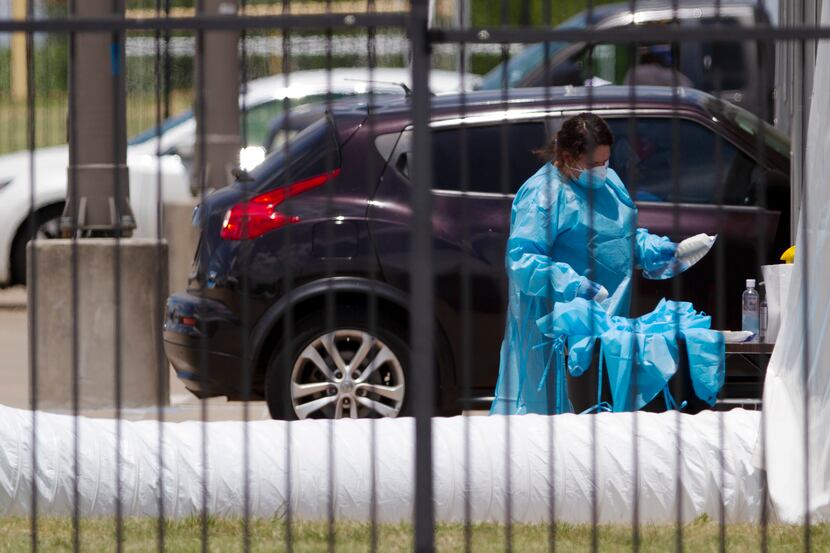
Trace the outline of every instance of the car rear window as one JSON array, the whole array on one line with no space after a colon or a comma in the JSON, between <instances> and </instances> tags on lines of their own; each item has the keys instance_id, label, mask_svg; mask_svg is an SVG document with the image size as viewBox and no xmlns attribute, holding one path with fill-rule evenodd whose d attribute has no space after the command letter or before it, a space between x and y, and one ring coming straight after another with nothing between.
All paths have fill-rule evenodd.
<instances>
[{"instance_id":1,"label":"car rear window","mask_svg":"<svg viewBox=\"0 0 830 553\"><path fill-rule=\"evenodd\" d=\"M321 174L341 166L339 142L333 120L327 114L297 134L282 147L277 149L250 173L256 183L256 190L266 191L285 183Z\"/></svg>"}]
</instances>

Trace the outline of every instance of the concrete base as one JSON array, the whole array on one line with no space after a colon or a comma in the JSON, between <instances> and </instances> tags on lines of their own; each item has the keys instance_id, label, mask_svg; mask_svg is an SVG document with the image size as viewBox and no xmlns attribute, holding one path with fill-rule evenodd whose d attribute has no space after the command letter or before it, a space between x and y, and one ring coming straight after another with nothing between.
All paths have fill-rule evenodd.
<instances>
[{"instance_id":1,"label":"concrete base","mask_svg":"<svg viewBox=\"0 0 830 553\"><path fill-rule=\"evenodd\" d=\"M121 372L121 407L138 407L169 403L168 365L162 349L163 308L168 294L167 242L147 239L124 239L119 242L121 270L120 301L116 304L115 267L117 242L113 239L78 239L77 244L77 310L73 309L73 242L69 240L39 240L29 244L28 267L29 341L37 374L37 400L39 408L64 410L73 406L73 377L77 368L79 408L111 408L116 406L116 376L119 365ZM116 359L116 316L120 322L120 365Z\"/></svg>"},{"instance_id":2,"label":"concrete base","mask_svg":"<svg viewBox=\"0 0 830 553\"><path fill-rule=\"evenodd\" d=\"M164 202L164 235L168 243L169 259L169 289L171 293L180 292L186 289L189 275L192 269L192 265L199 236L199 229L192 225L193 210L199 203L198 199L170 201Z\"/></svg>"}]
</instances>

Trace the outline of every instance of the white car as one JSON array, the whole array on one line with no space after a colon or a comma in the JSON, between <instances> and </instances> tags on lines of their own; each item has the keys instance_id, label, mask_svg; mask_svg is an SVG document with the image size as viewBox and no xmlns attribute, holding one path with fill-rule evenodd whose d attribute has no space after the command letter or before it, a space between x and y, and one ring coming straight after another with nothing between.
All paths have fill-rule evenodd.
<instances>
[{"instance_id":1,"label":"white car","mask_svg":"<svg viewBox=\"0 0 830 553\"><path fill-rule=\"evenodd\" d=\"M32 190L29 170L30 158L29 150L0 156L0 285L25 282L25 245L31 239L28 216L32 205L38 238L53 238L59 235L59 220L63 211L67 190L68 149L66 145L35 149L35 186ZM240 106L244 105L249 146L239 153L243 169L255 165L264 155L263 144L273 119L282 112L286 97L292 107L367 93L371 86L375 94L403 94L411 79L411 71L405 68L376 68L370 73L368 68L296 71L288 76L278 75L250 81L240 99ZM192 113L186 112L162 122L160 140L154 127L130 140L127 153L129 172L130 203L136 219L135 237L159 237L157 226L159 169L161 174L161 202L191 198L189 167L194 148L196 125ZM430 90L434 93L459 91L462 83L461 74L450 71L432 70L430 74ZM465 75L464 88L472 89L478 81L478 77Z\"/></svg>"}]
</instances>

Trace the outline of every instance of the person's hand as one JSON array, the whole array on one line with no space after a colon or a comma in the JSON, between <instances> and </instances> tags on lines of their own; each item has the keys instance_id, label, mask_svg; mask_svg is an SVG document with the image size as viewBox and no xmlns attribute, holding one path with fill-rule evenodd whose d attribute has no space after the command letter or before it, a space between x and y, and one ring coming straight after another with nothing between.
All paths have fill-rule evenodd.
<instances>
[{"instance_id":1,"label":"person's hand","mask_svg":"<svg viewBox=\"0 0 830 553\"><path fill-rule=\"evenodd\" d=\"M584 277L577 291L577 297L600 302L604 300L608 297L608 290L603 286Z\"/></svg>"}]
</instances>

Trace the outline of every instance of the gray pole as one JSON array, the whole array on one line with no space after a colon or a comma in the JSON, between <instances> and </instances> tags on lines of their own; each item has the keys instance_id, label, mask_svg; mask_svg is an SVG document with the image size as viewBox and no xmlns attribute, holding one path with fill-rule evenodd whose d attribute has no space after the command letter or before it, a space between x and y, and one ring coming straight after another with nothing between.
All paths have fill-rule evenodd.
<instances>
[{"instance_id":1,"label":"gray pole","mask_svg":"<svg viewBox=\"0 0 830 553\"><path fill-rule=\"evenodd\" d=\"M64 232L79 232L84 236L128 236L135 227L135 221L128 201L129 191L129 178L126 163L126 120L124 33L84 32L74 34L74 42L70 49L69 141L68 198L61 225ZM80 17L124 17L124 0L84 0L74 2L72 15Z\"/></svg>"},{"instance_id":2,"label":"gray pole","mask_svg":"<svg viewBox=\"0 0 830 553\"><path fill-rule=\"evenodd\" d=\"M240 119L239 108L240 78L238 45L240 33L232 31L205 31L196 42L201 51L196 54L197 93L195 110L197 126L191 189L197 195L206 190L223 187L229 183L230 171L238 165L240 148ZM226 15L233 18L237 12L237 0L202 0L196 4L199 15Z\"/></svg>"}]
</instances>

